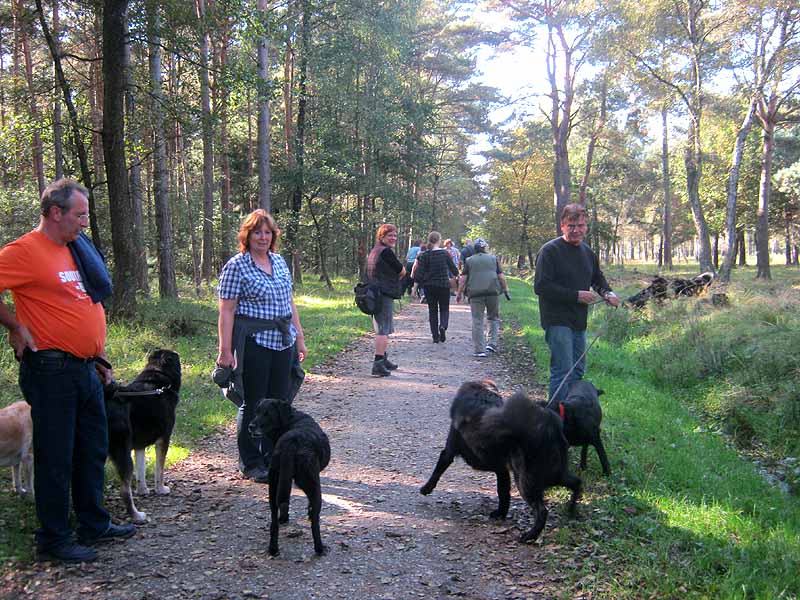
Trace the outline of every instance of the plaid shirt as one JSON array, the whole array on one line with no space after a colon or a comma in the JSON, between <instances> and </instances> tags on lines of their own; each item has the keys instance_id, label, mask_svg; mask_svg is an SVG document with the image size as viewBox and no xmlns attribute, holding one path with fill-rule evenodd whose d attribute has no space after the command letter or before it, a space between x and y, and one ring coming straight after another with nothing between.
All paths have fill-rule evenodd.
<instances>
[{"instance_id":1,"label":"plaid shirt","mask_svg":"<svg viewBox=\"0 0 800 600\"><path fill-rule=\"evenodd\" d=\"M292 316L292 278L287 265L280 254L270 252L269 257L272 264L272 276L266 273L255 264L249 252L234 255L224 266L219 279L218 295L220 299L239 299L235 314L264 319ZM283 345L280 330L268 330L254 335L255 342L262 346L277 351L292 347ZM290 327L292 345L296 337L296 330L293 323Z\"/></svg>"}]
</instances>

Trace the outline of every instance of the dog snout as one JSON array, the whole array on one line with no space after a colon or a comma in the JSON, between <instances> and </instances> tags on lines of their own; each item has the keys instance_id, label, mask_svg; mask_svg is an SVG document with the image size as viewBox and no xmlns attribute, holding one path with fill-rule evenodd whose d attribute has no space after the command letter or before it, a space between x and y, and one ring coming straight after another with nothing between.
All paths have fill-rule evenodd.
<instances>
[{"instance_id":1,"label":"dog snout","mask_svg":"<svg viewBox=\"0 0 800 600\"><path fill-rule=\"evenodd\" d=\"M248 429L249 435L255 438L259 438L263 436L262 430L258 422L254 421L249 424Z\"/></svg>"}]
</instances>

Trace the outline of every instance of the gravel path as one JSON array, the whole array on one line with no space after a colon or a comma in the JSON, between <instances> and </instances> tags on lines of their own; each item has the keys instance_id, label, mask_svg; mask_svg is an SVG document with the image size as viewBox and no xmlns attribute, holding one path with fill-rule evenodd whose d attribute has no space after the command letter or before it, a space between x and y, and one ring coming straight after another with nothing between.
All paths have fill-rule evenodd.
<instances>
[{"instance_id":1,"label":"gravel path","mask_svg":"<svg viewBox=\"0 0 800 600\"><path fill-rule=\"evenodd\" d=\"M390 356L401 368L388 378L371 378L372 338L364 336L330 362L308 374L295 406L315 417L331 439L332 461L323 474L322 537L330 552L322 557L315 557L302 492L294 491L289 524L281 528L281 555L271 559L267 553L269 518L267 487L241 479L236 470L236 452L233 427L209 438L190 457L166 471L171 496L139 498L136 504L152 518L131 540L102 547L100 561L76 568L37 563L9 574L1 585L4 598L71 599L220 599L269 598L274 600L460 598L480 599L546 598L575 593L560 586L564 576L546 570L547 554L558 549L555 538L565 507L561 500L551 501L549 525L536 545L520 545L515 539L529 524L529 510L515 493L507 521L491 522L486 515L497 505L494 475L473 471L459 460L446 472L433 494L424 498L417 491L431 472L447 435L449 403L461 382L471 379L493 378L507 394L511 392L510 368L503 354L480 360L471 356L469 307L453 304L447 343L432 345L427 323L427 306L412 303L396 317L397 332L391 339ZM110 501L115 516L122 517L121 506Z\"/></svg>"}]
</instances>

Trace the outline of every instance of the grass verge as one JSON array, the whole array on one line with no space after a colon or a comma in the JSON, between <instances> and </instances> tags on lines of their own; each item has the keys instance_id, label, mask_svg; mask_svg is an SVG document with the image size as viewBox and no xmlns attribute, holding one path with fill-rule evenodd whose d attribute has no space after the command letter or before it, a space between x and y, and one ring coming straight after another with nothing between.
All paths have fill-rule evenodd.
<instances>
[{"instance_id":1,"label":"grass verge","mask_svg":"<svg viewBox=\"0 0 800 600\"><path fill-rule=\"evenodd\" d=\"M218 387L211 382L210 375L217 353L217 313L215 296L210 292L205 298L174 301L142 301L136 321L110 323L108 331L107 350L118 380L128 383L144 367L149 350L160 347L174 349L180 354L182 366L182 388L176 423L168 456L168 465L185 458L200 440L235 417L235 406L223 398ZM348 344L371 328L370 319L358 311L353 302L352 284L344 280L337 280L333 292L316 282L305 283L296 289L295 296L309 352L303 368L310 369L344 349ZM37 525L33 504L11 494L10 469L3 469L0 475L0 563L7 568L15 561L28 561L32 559L32 535ZM21 399L17 381L17 364L8 345L4 344L0 351L0 407ZM109 462L106 468L106 494L117 496L118 479ZM151 470L154 457L150 448L147 467Z\"/></svg>"},{"instance_id":2,"label":"grass verge","mask_svg":"<svg viewBox=\"0 0 800 600\"><path fill-rule=\"evenodd\" d=\"M800 511L795 498L766 483L751 463L741 457L722 436L679 400L686 394L686 377L670 382L653 374L683 359L679 353L646 354L640 348L653 347L652 332L640 332L628 329L623 344L604 334L588 354L587 377L604 390L604 438L614 473L608 480L601 476L597 459L591 455L584 481L583 520L568 521L555 536L571 556L566 560L557 553L551 560L553 568L564 570L574 586L566 595L593 593L593 597L624 598L796 598L800 592ZM503 304L503 317L521 325L514 333L533 349L538 365L548 365L549 357L539 323L538 307L528 283L511 279L513 302ZM599 308L590 322L589 337L616 325L609 315L610 309ZM542 384L547 377L547 368L539 368L537 376ZM703 390L710 384L707 380L698 382ZM679 329L687 325L685 321L672 325Z\"/></svg>"}]
</instances>

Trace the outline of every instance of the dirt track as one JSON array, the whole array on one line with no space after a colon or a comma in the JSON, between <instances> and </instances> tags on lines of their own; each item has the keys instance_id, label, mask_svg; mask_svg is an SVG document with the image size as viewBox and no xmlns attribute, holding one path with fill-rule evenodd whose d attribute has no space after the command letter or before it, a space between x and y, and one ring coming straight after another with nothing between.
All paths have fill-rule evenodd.
<instances>
[{"instance_id":1,"label":"dirt track","mask_svg":"<svg viewBox=\"0 0 800 600\"><path fill-rule=\"evenodd\" d=\"M372 355L371 337L362 338L333 360L308 375L295 406L313 415L331 437L332 461L323 474L322 537L330 552L321 558L314 555L303 494L295 489L289 524L281 528L281 554L273 559L267 555L269 516L266 486L242 480L236 470L236 453L233 427L208 439L189 458L166 472L172 495L137 499L137 505L152 518L131 541L101 547L100 561L76 568L36 563L10 574L2 584L4 598L70 599L263 598L290 600L321 598L364 599L459 598L486 599L571 597L576 593L559 585L564 576L548 572L545 564L548 553L557 548L554 529L565 519L563 502L551 502L550 520L542 538L545 544L521 545L515 539L529 524L529 510L515 493L508 520L492 523L486 515L496 506L494 475L472 471L459 460L446 472L434 493L424 498L417 491L432 470L446 437L449 402L462 380L492 377L506 394L512 391L505 354L478 360L471 356L468 307L453 305L447 343L431 344L426 307L414 303L399 314L389 353L400 369L384 380L368 376ZM116 517L122 517L121 505L110 503Z\"/></svg>"}]
</instances>

